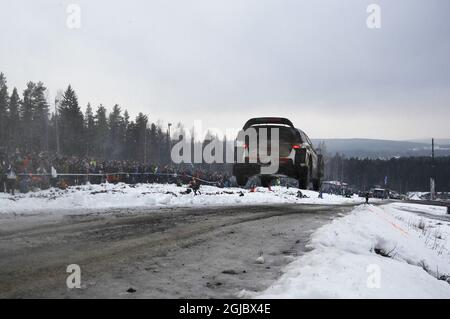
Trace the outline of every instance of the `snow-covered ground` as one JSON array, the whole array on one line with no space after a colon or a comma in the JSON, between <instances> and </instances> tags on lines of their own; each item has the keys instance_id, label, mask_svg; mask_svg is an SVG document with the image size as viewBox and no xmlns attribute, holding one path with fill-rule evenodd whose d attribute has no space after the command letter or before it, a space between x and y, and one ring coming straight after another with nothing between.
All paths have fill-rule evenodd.
<instances>
[{"instance_id":1,"label":"snow-covered ground","mask_svg":"<svg viewBox=\"0 0 450 319\"><path fill-rule=\"evenodd\" d=\"M312 250L288 265L283 276L264 292L258 294L242 291L239 296L263 298L450 298L450 222L422 217L410 211L420 211L426 213L442 213L438 207L411 204L395 203L377 207L370 205L360 205L350 214L342 218L336 219L330 224L322 227L314 233L309 245Z\"/></svg>"},{"instance_id":2,"label":"snow-covered ground","mask_svg":"<svg viewBox=\"0 0 450 319\"><path fill-rule=\"evenodd\" d=\"M105 184L98 185L87 185L71 187L66 190L52 189L13 196L0 192L0 213L17 213L24 214L39 211L63 213L65 211L79 210L80 213L93 209L125 208L144 207L148 208L171 207L194 207L198 206L245 205L287 203L332 204L359 203L365 200L357 197L349 198L333 195L323 194L323 199L318 198L319 193L302 189L302 194L307 197L298 199L298 188L274 187L270 190L266 188L256 188L255 193L247 189L235 188L220 188L212 186L201 186L201 194L196 196L192 193L186 194L187 187L179 187L173 184L145 184L129 185L121 183L117 184Z\"/></svg>"},{"instance_id":3,"label":"snow-covered ground","mask_svg":"<svg viewBox=\"0 0 450 319\"><path fill-rule=\"evenodd\" d=\"M407 195L407 199L411 200L420 201L426 200L430 200L430 192L408 192ZM439 201L446 202L450 203L450 201L449 192L438 192L434 195L436 195L436 199Z\"/></svg>"},{"instance_id":4,"label":"snow-covered ground","mask_svg":"<svg viewBox=\"0 0 450 319\"><path fill-rule=\"evenodd\" d=\"M406 211L413 212L428 214L440 216L448 214L447 213L447 207L443 206L433 206L417 204L407 204L403 203L399 202L401 203L396 203L392 204L392 207L397 209L398 210L402 210Z\"/></svg>"},{"instance_id":5,"label":"snow-covered ground","mask_svg":"<svg viewBox=\"0 0 450 319\"><path fill-rule=\"evenodd\" d=\"M429 192L408 192L407 194L407 198L411 200L422 200L422 196L427 195L425 194L429 194Z\"/></svg>"}]
</instances>

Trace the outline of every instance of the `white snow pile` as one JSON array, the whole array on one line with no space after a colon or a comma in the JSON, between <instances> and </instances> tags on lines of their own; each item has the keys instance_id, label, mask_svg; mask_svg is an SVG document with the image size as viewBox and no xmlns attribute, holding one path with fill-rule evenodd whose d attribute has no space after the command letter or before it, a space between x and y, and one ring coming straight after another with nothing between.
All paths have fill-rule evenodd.
<instances>
[{"instance_id":1,"label":"white snow pile","mask_svg":"<svg viewBox=\"0 0 450 319\"><path fill-rule=\"evenodd\" d=\"M286 267L285 272L280 279L262 293L240 292L240 296L263 298L450 298L450 222L422 217L411 212L402 210L408 205L389 204L379 207L368 205L360 205L350 214L322 227L314 233L309 246L313 250L300 257ZM435 209L431 207L423 206L424 212Z\"/></svg>"},{"instance_id":2,"label":"white snow pile","mask_svg":"<svg viewBox=\"0 0 450 319\"><path fill-rule=\"evenodd\" d=\"M408 192L407 194L407 198L411 200L422 200L422 196L426 196L425 195L430 193L428 192Z\"/></svg>"},{"instance_id":3,"label":"white snow pile","mask_svg":"<svg viewBox=\"0 0 450 319\"><path fill-rule=\"evenodd\" d=\"M38 211L44 211L48 212L55 211L61 212L65 210L81 210L119 208L130 208L143 207L147 208L204 206L268 204L285 203L332 204L358 203L364 200L357 197L349 198L333 195L323 194L323 199L318 198L319 193L302 189L303 198L298 198L298 188L274 187L270 190L266 188L258 188L253 192L247 189L235 188L220 188L212 186L201 186L199 196L192 193L186 194L187 187L180 187L173 184L144 184L130 185L122 183L116 184L104 184L97 185L87 185L70 187L66 190L52 189L24 194L11 195L0 193L0 213L17 213L21 214Z\"/></svg>"},{"instance_id":4,"label":"white snow pile","mask_svg":"<svg viewBox=\"0 0 450 319\"><path fill-rule=\"evenodd\" d=\"M447 207L445 206L435 206L416 204L407 204L403 203L399 202L401 203L396 203L392 204L392 207L397 209L400 210L407 211L415 213L419 213L433 215L439 216L446 215L447 213Z\"/></svg>"}]
</instances>

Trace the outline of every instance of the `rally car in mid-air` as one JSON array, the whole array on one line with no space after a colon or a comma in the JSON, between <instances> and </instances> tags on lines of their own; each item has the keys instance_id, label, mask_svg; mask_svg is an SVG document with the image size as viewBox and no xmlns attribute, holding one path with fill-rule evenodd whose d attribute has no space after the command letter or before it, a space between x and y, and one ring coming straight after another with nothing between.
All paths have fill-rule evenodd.
<instances>
[{"instance_id":1,"label":"rally car in mid-air","mask_svg":"<svg viewBox=\"0 0 450 319\"><path fill-rule=\"evenodd\" d=\"M249 146L248 140L249 136L244 136L245 140L239 141L237 139L235 146L235 161L233 167L233 173L239 186L245 186L249 178L256 175L260 176L262 185L266 187L270 185L271 181L278 176L284 176L297 179L299 183L299 188L304 189L312 188L319 191L320 188L324 165L322 155L316 152L310 139L302 130L295 128L291 121L285 118L271 117L261 117L259 118L253 118L246 122L243 128L243 132L247 132L250 128L256 131L258 142L261 137L259 132L263 132L268 144L264 152L271 153L269 152L278 151L279 159L279 163L277 172L269 174L261 173L261 167L269 164L260 162L260 144L256 143L257 147L256 153L246 152L246 150ZM274 128L278 129L278 134L279 138L278 145L272 145L271 133ZM244 158L238 157L240 153ZM252 161L251 154L255 157ZM263 127L267 130L262 131ZM242 148L239 152L238 148Z\"/></svg>"}]
</instances>

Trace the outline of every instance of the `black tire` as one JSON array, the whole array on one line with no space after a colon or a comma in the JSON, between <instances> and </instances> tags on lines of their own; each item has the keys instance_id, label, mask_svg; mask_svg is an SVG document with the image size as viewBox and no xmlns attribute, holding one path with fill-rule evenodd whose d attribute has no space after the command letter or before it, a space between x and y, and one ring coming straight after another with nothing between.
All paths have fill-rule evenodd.
<instances>
[{"instance_id":1,"label":"black tire","mask_svg":"<svg viewBox=\"0 0 450 319\"><path fill-rule=\"evenodd\" d=\"M270 176L261 176L260 178L262 187L269 187L271 183L272 179Z\"/></svg>"},{"instance_id":2,"label":"black tire","mask_svg":"<svg viewBox=\"0 0 450 319\"><path fill-rule=\"evenodd\" d=\"M298 180L300 189L308 189L310 182L310 180L309 169L307 168L301 170L300 176Z\"/></svg>"},{"instance_id":3,"label":"black tire","mask_svg":"<svg viewBox=\"0 0 450 319\"><path fill-rule=\"evenodd\" d=\"M316 191L320 191L321 186L321 182L320 179L317 179L313 180L313 190Z\"/></svg>"},{"instance_id":4,"label":"black tire","mask_svg":"<svg viewBox=\"0 0 450 319\"><path fill-rule=\"evenodd\" d=\"M240 175L236 175L236 181L239 186L242 187L246 186L246 185L248 181L248 177L246 176Z\"/></svg>"}]
</instances>

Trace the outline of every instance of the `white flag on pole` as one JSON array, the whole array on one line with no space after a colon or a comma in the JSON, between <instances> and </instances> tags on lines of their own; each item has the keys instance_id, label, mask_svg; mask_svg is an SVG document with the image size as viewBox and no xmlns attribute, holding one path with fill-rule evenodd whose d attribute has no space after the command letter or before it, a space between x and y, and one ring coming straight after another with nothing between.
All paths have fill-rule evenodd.
<instances>
[{"instance_id":1,"label":"white flag on pole","mask_svg":"<svg viewBox=\"0 0 450 319\"><path fill-rule=\"evenodd\" d=\"M57 178L58 175L56 170L52 165L51 170L51 174L52 178Z\"/></svg>"}]
</instances>

